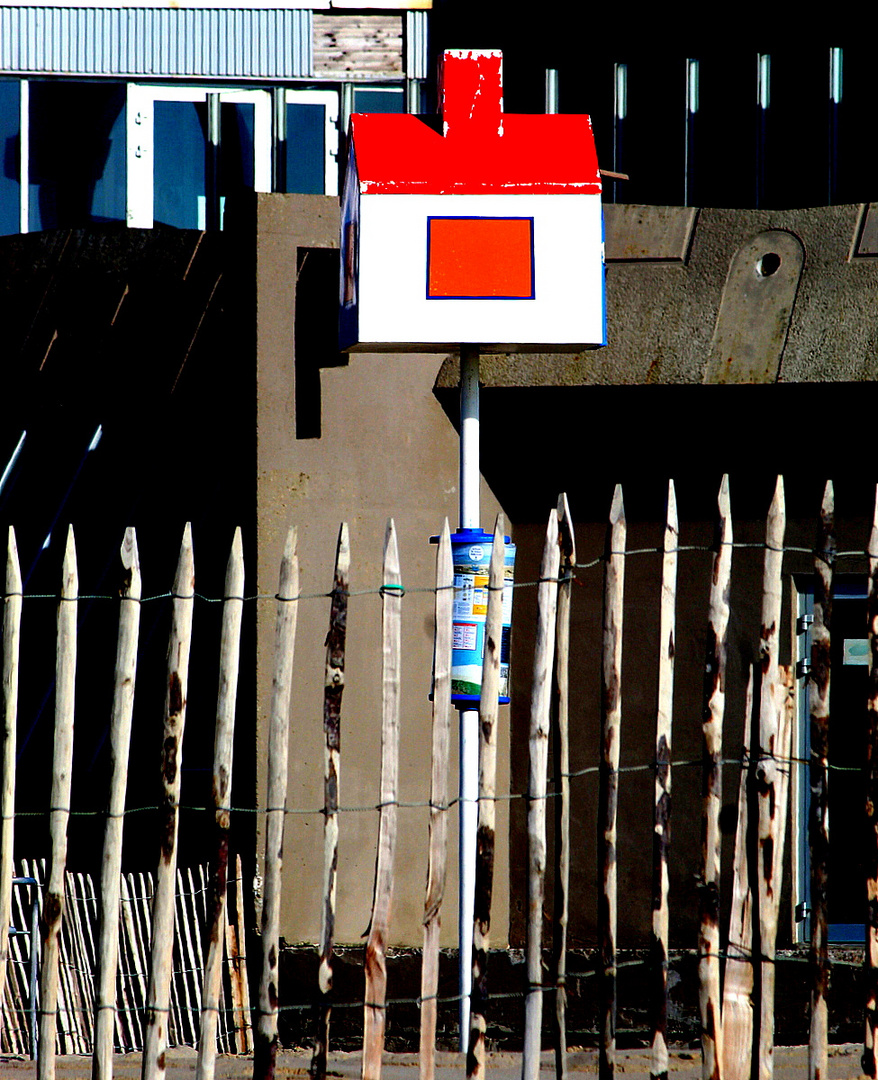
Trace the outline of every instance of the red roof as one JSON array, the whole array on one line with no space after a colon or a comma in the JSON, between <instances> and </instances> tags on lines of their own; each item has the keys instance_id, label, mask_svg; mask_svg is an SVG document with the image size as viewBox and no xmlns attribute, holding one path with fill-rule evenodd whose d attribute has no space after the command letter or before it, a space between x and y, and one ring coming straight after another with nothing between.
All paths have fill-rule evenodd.
<instances>
[{"instance_id":1,"label":"red roof","mask_svg":"<svg viewBox=\"0 0 878 1080\"><path fill-rule=\"evenodd\" d=\"M443 131L438 131L415 115L356 114L351 117L351 130L361 194L598 194L602 190L590 118L586 115L551 114L527 115L506 114L502 110L502 58L499 52L455 51L444 54L440 95Z\"/></svg>"}]
</instances>

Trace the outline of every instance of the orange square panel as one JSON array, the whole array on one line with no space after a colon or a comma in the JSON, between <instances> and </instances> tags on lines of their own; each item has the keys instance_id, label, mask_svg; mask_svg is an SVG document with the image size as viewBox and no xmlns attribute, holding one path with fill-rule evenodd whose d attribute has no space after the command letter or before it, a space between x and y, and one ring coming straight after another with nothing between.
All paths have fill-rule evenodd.
<instances>
[{"instance_id":1,"label":"orange square panel","mask_svg":"<svg viewBox=\"0 0 878 1080\"><path fill-rule=\"evenodd\" d=\"M534 299L533 218L453 217L429 217L427 240L427 299Z\"/></svg>"}]
</instances>

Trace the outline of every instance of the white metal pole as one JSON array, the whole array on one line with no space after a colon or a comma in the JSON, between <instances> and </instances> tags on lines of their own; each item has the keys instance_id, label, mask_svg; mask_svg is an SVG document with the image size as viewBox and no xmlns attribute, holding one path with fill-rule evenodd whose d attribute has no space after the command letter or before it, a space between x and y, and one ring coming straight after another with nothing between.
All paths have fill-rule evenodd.
<instances>
[{"instance_id":1,"label":"white metal pole","mask_svg":"<svg viewBox=\"0 0 878 1080\"><path fill-rule=\"evenodd\" d=\"M478 809L479 763L478 709L460 710L459 769L459 933L460 1049L465 1052L468 1046L472 981L472 951ZM480 478L479 449L479 353L478 346L460 346L460 529L480 528L479 492Z\"/></svg>"}]
</instances>

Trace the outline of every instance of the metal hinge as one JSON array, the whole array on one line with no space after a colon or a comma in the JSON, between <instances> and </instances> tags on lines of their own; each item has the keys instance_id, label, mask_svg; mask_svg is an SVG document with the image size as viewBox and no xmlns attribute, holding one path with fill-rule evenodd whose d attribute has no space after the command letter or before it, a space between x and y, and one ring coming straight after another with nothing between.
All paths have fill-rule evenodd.
<instances>
[{"instance_id":1,"label":"metal hinge","mask_svg":"<svg viewBox=\"0 0 878 1080\"><path fill-rule=\"evenodd\" d=\"M798 617L796 623L796 630L797 636L807 632L810 628L814 621L814 614L805 614Z\"/></svg>"},{"instance_id":2,"label":"metal hinge","mask_svg":"<svg viewBox=\"0 0 878 1080\"><path fill-rule=\"evenodd\" d=\"M802 659L797 661L795 671L797 680L798 679L806 678L810 676L812 668L810 661L806 659Z\"/></svg>"},{"instance_id":3,"label":"metal hinge","mask_svg":"<svg viewBox=\"0 0 878 1080\"><path fill-rule=\"evenodd\" d=\"M811 916L811 908L806 902L801 902L795 906L795 922L802 922Z\"/></svg>"}]
</instances>

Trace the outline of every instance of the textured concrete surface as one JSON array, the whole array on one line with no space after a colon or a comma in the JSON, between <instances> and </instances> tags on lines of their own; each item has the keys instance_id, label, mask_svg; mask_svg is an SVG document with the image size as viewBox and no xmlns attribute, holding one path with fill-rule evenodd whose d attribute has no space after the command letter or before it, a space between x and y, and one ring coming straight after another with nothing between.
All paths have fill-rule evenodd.
<instances>
[{"instance_id":1,"label":"textured concrete surface","mask_svg":"<svg viewBox=\"0 0 878 1080\"><path fill-rule=\"evenodd\" d=\"M575 355L523 354L484 357L481 373L485 386L668 385L716 382L709 360L721 304L737 303L740 314L748 312L747 281L730 282L738 297L727 292L727 279L738 252L769 231L790 232L804 248L804 266L793 305L785 345L758 374L760 358L749 353L741 359L750 375L734 371L737 357L731 357L732 374L723 381L799 383L859 381L878 377L878 261L874 257L874 216L860 204L779 211L698 209L693 226L691 208L605 206L607 245L607 310L609 346ZM440 374L437 387L456 385L456 362L449 358ZM755 280L758 272L755 258L749 276Z\"/></svg>"}]
</instances>

